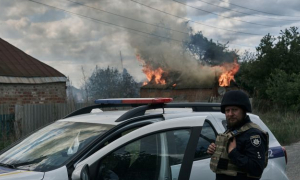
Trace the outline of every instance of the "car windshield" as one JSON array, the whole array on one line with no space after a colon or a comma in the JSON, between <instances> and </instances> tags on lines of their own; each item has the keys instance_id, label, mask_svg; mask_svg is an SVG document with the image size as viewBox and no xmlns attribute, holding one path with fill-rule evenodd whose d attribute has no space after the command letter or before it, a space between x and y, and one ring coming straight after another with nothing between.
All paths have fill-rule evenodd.
<instances>
[{"instance_id":1,"label":"car windshield","mask_svg":"<svg viewBox=\"0 0 300 180\"><path fill-rule=\"evenodd\" d=\"M34 133L28 137L23 140L18 144L7 151L0 155L0 164L4 164L20 169L24 169L34 171L39 171L43 172L52 170L57 168L61 166L68 160L81 150L88 144L94 140L98 136L104 133L113 127L113 125L96 124L76 122L72 122L58 121Z\"/></svg>"}]
</instances>

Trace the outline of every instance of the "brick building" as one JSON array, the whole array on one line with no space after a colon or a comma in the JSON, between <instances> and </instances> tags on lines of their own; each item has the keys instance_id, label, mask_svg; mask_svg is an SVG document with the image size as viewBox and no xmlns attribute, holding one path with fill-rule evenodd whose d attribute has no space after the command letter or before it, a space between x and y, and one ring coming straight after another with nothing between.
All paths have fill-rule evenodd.
<instances>
[{"instance_id":1,"label":"brick building","mask_svg":"<svg viewBox=\"0 0 300 180\"><path fill-rule=\"evenodd\" d=\"M19 104L39 104L58 103L62 103L66 102L66 84L67 78L63 74L51 67L28 55L19 49L0 38L0 104L8 104L12 105Z\"/></svg>"},{"instance_id":2,"label":"brick building","mask_svg":"<svg viewBox=\"0 0 300 180\"><path fill-rule=\"evenodd\" d=\"M140 90L140 95L142 98L146 98L163 97L169 97L173 98L173 101L178 102L205 102L209 101L210 97L214 95L214 89L212 88L163 88L158 88L142 87Z\"/></svg>"},{"instance_id":3,"label":"brick building","mask_svg":"<svg viewBox=\"0 0 300 180\"><path fill-rule=\"evenodd\" d=\"M218 81L214 82L209 83L211 84L207 84L195 83L194 85L190 86L184 86L180 85L172 86L163 85L149 84L141 87L140 90L140 98L144 98L167 97L172 98L174 102L219 102L222 98L223 95L226 91L235 90L239 89L237 85L233 82L231 82L230 86L226 87L220 87L218 83Z\"/></svg>"}]
</instances>

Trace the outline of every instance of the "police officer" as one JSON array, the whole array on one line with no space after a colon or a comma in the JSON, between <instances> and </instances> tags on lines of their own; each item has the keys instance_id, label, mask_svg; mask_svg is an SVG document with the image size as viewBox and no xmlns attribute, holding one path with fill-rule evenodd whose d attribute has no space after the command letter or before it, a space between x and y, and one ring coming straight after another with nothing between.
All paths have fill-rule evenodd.
<instances>
[{"instance_id":1,"label":"police officer","mask_svg":"<svg viewBox=\"0 0 300 180\"><path fill-rule=\"evenodd\" d=\"M223 97L221 104L221 112L225 114L227 123L227 129L223 134L219 134L216 139L216 142L209 145L207 152L212 155L210 165L211 170L216 173L216 180L258 180L261 176L265 167L266 167L268 159L268 134L262 130L259 126L252 122L246 112L251 112L251 105L248 97L243 91L228 91Z\"/></svg>"}]
</instances>

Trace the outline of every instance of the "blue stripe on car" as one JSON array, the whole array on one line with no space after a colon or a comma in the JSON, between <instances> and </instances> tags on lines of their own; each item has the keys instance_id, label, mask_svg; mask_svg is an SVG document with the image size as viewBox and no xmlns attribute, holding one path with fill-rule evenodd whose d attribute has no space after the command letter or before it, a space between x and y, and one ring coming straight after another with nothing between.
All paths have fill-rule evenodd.
<instances>
[{"instance_id":1,"label":"blue stripe on car","mask_svg":"<svg viewBox=\"0 0 300 180\"><path fill-rule=\"evenodd\" d=\"M0 165L0 174L2 174L12 172L17 170L14 169L7 168L5 167L1 167Z\"/></svg>"},{"instance_id":2,"label":"blue stripe on car","mask_svg":"<svg viewBox=\"0 0 300 180\"><path fill-rule=\"evenodd\" d=\"M285 155L283 150L281 146L277 146L279 147L273 147L269 148L268 155L269 153L269 159L277 158L282 157L286 156Z\"/></svg>"}]
</instances>

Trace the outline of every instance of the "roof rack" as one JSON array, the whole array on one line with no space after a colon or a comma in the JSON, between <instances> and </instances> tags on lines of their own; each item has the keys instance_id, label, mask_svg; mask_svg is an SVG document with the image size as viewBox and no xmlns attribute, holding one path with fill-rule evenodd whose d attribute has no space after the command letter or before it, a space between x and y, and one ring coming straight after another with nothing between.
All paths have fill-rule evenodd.
<instances>
[{"instance_id":1,"label":"roof rack","mask_svg":"<svg viewBox=\"0 0 300 180\"><path fill-rule=\"evenodd\" d=\"M220 112L221 110L221 104L219 103L214 103L196 102L192 102L188 103L169 103L164 105L166 105L165 108L192 108L194 112L202 112L206 111L213 112Z\"/></svg>"},{"instance_id":2,"label":"roof rack","mask_svg":"<svg viewBox=\"0 0 300 180\"><path fill-rule=\"evenodd\" d=\"M191 109L195 112L220 112L221 110L220 103L170 103L166 104L157 104L145 105L137 107L128 111L119 117L115 122L120 122L136 116L141 116L145 114L146 110L162 108L164 114L164 109L167 108L193 108Z\"/></svg>"},{"instance_id":3,"label":"roof rack","mask_svg":"<svg viewBox=\"0 0 300 180\"><path fill-rule=\"evenodd\" d=\"M70 117L79 115L84 114L90 113L93 109L109 108L120 107L137 107L143 105L147 105L145 104L96 104L98 105L93 105L82 108L74 111L62 118L63 119Z\"/></svg>"},{"instance_id":4,"label":"roof rack","mask_svg":"<svg viewBox=\"0 0 300 180\"><path fill-rule=\"evenodd\" d=\"M90 113L93 109L97 109L113 107L133 107L133 109L128 110L128 111L119 117L115 122L120 122L128 119L131 118L144 115L147 110L156 109L162 108L164 114L164 109L167 108L191 108L195 112L221 112L220 103L168 103L166 104L162 103L158 103L156 104L99 104L86 107L82 108L71 113L64 117L63 119L74 116L84 114Z\"/></svg>"}]
</instances>

